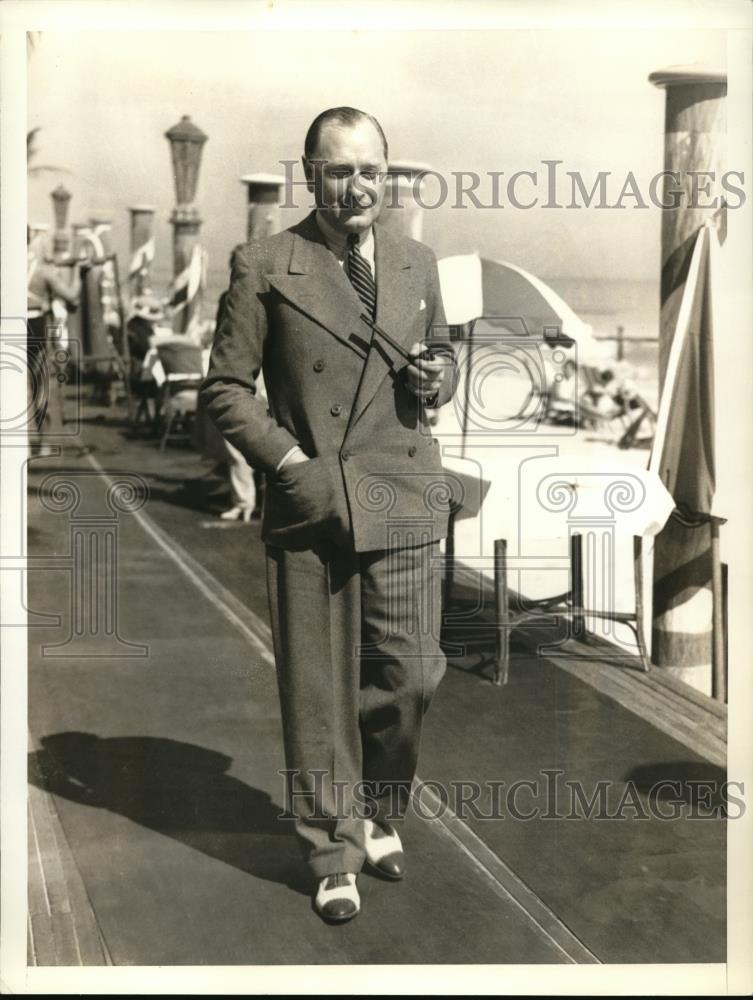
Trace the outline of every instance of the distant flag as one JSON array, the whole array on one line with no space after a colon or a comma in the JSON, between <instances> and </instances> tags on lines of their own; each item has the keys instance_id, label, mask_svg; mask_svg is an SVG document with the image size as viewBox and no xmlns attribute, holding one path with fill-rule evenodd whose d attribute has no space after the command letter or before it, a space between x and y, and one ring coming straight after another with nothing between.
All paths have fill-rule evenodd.
<instances>
[{"instance_id":1,"label":"distant flag","mask_svg":"<svg viewBox=\"0 0 753 1000\"><path fill-rule=\"evenodd\" d=\"M102 233L109 231L111 227L109 224L103 223L91 228L82 229L80 235L81 239L92 247L94 260L102 260L106 255L105 247L101 239Z\"/></svg>"}]
</instances>

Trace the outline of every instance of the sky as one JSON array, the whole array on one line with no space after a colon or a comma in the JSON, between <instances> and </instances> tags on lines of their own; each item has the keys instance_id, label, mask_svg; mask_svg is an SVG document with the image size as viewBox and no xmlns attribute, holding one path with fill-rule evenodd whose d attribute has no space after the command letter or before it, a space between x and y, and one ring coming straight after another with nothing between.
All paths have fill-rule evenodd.
<instances>
[{"instance_id":1,"label":"sky","mask_svg":"<svg viewBox=\"0 0 753 1000\"><path fill-rule=\"evenodd\" d=\"M648 83L648 73L670 65L697 63L725 66L725 34L714 30L512 30L155 32L41 33L28 62L28 124L38 132L36 164L65 167L70 173L44 173L29 180L29 220L52 222L50 191L61 180L72 193L70 223L101 213L112 217L115 250L128 254L128 205L146 203L156 205L157 269L171 267L171 231L168 220L175 198L166 131L186 113L209 137L204 149L196 202L203 219L202 237L213 272L225 268L230 249L245 237L245 190L238 178L249 172L281 173L280 159L298 159L309 122L325 107L348 103L377 115L388 137L391 158L425 162L453 184L452 171L475 171L484 178L478 192L484 204L491 199L490 171L534 171L542 200L546 192L544 160L562 160L559 171L580 171L589 189L600 171L611 171L610 200L615 201L628 170L633 172L643 192L663 164L664 92ZM661 211L658 207L614 209L518 209L510 204L502 187L501 208L452 208L453 199L425 213L424 238L439 256L474 251L521 266L543 277L658 281ZM293 224L306 210L284 212L284 225ZM521 201L531 191L523 180L518 190ZM436 199L439 188L428 186L427 201Z\"/></svg>"}]
</instances>

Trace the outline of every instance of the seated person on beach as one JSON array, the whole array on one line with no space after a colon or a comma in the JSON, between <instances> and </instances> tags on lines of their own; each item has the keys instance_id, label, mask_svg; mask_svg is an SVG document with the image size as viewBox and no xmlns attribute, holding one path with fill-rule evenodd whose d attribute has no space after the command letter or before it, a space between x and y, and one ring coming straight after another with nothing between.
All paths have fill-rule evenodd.
<instances>
[{"instance_id":1,"label":"seated person on beach","mask_svg":"<svg viewBox=\"0 0 753 1000\"><path fill-rule=\"evenodd\" d=\"M621 408L614 400L619 388L619 383L612 368L605 368L600 371L598 380L591 389L596 410L606 420L612 419L620 414Z\"/></svg>"},{"instance_id":2,"label":"seated person on beach","mask_svg":"<svg viewBox=\"0 0 753 1000\"><path fill-rule=\"evenodd\" d=\"M547 416L551 422L573 424L575 421L575 402L578 397L578 368L574 359L568 359L563 366L562 371L555 374L550 383Z\"/></svg>"}]
</instances>

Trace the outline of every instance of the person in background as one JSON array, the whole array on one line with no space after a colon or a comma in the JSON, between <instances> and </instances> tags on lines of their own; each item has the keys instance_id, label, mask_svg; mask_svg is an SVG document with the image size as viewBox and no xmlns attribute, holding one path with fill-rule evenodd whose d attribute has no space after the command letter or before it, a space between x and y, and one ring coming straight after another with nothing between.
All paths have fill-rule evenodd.
<instances>
[{"instance_id":1,"label":"person in background","mask_svg":"<svg viewBox=\"0 0 753 1000\"><path fill-rule=\"evenodd\" d=\"M551 378L548 394L546 415L549 422L570 425L576 424L576 409L579 396L578 367L576 361L572 358L568 358L564 363L560 372L555 372Z\"/></svg>"},{"instance_id":2,"label":"person in background","mask_svg":"<svg viewBox=\"0 0 753 1000\"><path fill-rule=\"evenodd\" d=\"M62 365L55 359L55 353L63 344L65 325L63 310L72 311L78 307L81 289L79 267L71 268L72 280L69 285L61 280L55 267L45 260L42 244L31 241L30 232L27 226L27 329L28 389L34 430L29 437L32 449L38 456L50 456L53 452L49 440L62 432L64 421L64 404L63 385L57 376L62 370Z\"/></svg>"},{"instance_id":3,"label":"person in background","mask_svg":"<svg viewBox=\"0 0 753 1000\"><path fill-rule=\"evenodd\" d=\"M247 524L253 518L260 519L263 495L264 481L263 473L252 468L239 450L223 436L223 444L231 495L232 506L220 514L221 519L229 521L241 520ZM221 323L228 293L224 291L218 303L216 329ZM267 399L261 374L255 386L259 397ZM232 272L233 257L231 255L230 266Z\"/></svg>"},{"instance_id":4,"label":"person in background","mask_svg":"<svg viewBox=\"0 0 753 1000\"><path fill-rule=\"evenodd\" d=\"M143 415L152 431L156 431L157 407L157 386L153 379L144 378L144 362L151 347L157 325L164 320L164 311L158 299L139 295L132 300L130 314L126 327L130 365L129 379L130 389L137 401L136 424Z\"/></svg>"}]
</instances>

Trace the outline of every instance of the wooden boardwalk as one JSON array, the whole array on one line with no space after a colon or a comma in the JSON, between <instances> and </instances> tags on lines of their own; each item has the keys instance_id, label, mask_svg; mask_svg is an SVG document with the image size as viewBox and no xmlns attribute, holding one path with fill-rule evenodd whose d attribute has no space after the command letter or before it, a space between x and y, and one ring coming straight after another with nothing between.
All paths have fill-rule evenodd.
<instances>
[{"instance_id":1,"label":"wooden boardwalk","mask_svg":"<svg viewBox=\"0 0 753 1000\"><path fill-rule=\"evenodd\" d=\"M308 881L288 822L280 819L282 747L258 526L217 522L204 463L180 446L159 454L152 440L130 440L116 419L87 421L84 435L93 452L33 461L28 477L31 560L67 552L71 518L40 503L39 486L54 472L77 482L86 503L100 504L104 486L125 472L143 477L150 495L143 509L118 517L118 627L122 640L147 647L147 656L106 657L93 641L90 656L49 654L70 633L70 575L45 569L29 573L29 604L34 613L61 613L61 625L32 628L29 653L30 789L29 965L521 964L724 962L725 956L725 826L715 798L708 814L688 797L695 781L724 781L725 711L655 673L644 676L608 656L579 658L575 648L547 658L536 653L541 634L514 632L509 685L497 689L489 681L492 634L485 611L471 629L447 632L450 667L427 720L420 763L421 792L405 829L410 874L398 887L362 874L363 913L347 927L328 928L311 912ZM590 800L606 782L606 818L579 816L572 803L575 785ZM658 802L669 816L666 782L680 788L677 816L662 819L652 797L662 781ZM618 808L628 794L638 806Z\"/></svg>"}]
</instances>

